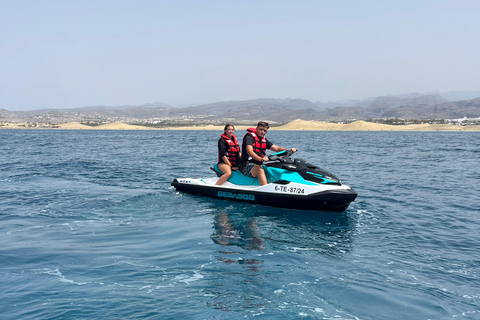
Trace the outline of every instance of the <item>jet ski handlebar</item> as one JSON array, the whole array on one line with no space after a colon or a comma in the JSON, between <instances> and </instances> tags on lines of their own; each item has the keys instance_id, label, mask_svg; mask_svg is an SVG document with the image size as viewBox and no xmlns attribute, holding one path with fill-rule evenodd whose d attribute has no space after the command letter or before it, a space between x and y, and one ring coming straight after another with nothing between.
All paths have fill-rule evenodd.
<instances>
[{"instance_id":1,"label":"jet ski handlebar","mask_svg":"<svg viewBox=\"0 0 480 320\"><path fill-rule=\"evenodd\" d=\"M273 154L269 156L268 157L269 161L271 161L286 162L291 161L290 156L293 155L294 152L291 150L285 150Z\"/></svg>"}]
</instances>

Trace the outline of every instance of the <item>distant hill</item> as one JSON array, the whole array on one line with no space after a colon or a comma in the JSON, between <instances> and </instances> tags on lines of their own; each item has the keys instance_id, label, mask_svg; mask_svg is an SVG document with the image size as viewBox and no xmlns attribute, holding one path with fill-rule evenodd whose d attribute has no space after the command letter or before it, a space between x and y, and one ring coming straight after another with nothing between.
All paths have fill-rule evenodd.
<instances>
[{"instance_id":1,"label":"distant hill","mask_svg":"<svg viewBox=\"0 0 480 320\"><path fill-rule=\"evenodd\" d=\"M153 109L162 108L168 108L172 107L168 104L160 102L153 102L155 103L150 103L142 105L136 106L127 105L121 106L89 106L74 108L52 109L42 109L27 111L25 112L34 113L65 112L79 112L96 111L103 112L101 111L121 110L125 110L139 108Z\"/></svg>"},{"instance_id":2,"label":"distant hill","mask_svg":"<svg viewBox=\"0 0 480 320\"><path fill-rule=\"evenodd\" d=\"M219 102L192 107L170 110L169 115L184 116L201 116L207 119L230 118L241 120L268 119L277 120L286 117L294 119L296 114L302 113L306 110L314 110L318 107L313 103L304 99L254 99L256 100L236 101L229 101Z\"/></svg>"},{"instance_id":3,"label":"distant hill","mask_svg":"<svg viewBox=\"0 0 480 320\"><path fill-rule=\"evenodd\" d=\"M431 119L475 118L480 117L480 98L457 101L450 101L436 93L423 94L417 93L412 94L380 96L361 100L348 100L332 102L314 102L304 99L270 99L266 98L250 100L232 101L225 101L180 108L176 108L164 103L159 102L137 106L120 106L116 107L98 106L93 106L71 109L56 109L12 112L4 109L0 110L0 121L9 121L18 120L34 122L51 121L60 123L67 122L84 122L90 120L100 119L104 121L140 121L148 119L191 119L191 121L212 120L221 122L230 121L256 121L260 119L282 123L288 122L296 119L324 121L355 119L360 120L382 118Z\"/></svg>"},{"instance_id":4,"label":"distant hill","mask_svg":"<svg viewBox=\"0 0 480 320\"><path fill-rule=\"evenodd\" d=\"M480 90L475 90L477 91L456 91L444 92L440 93L441 96L449 100L450 101L456 101L471 100L480 97Z\"/></svg>"},{"instance_id":5,"label":"distant hill","mask_svg":"<svg viewBox=\"0 0 480 320\"><path fill-rule=\"evenodd\" d=\"M395 96L391 95L379 97L362 101L358 101L353 104L350 102L350 106L340 106L333 108L328 108L318 116L324 119L367 119L378 118L401 117L407 116L398 109L407 106L414 110L418 110L419 111L427 107L437 106L449 102L449 101L438 94L426 94L422 95L417 93ZM421 114L423 117L425 112L420 112L412 118L419 118ZM451 108L455 108L453 104L451 104Z\"/></svg>"},{"instance_id":6,"label":"distant hill","mask_svg":"<svg viewBox=\"0 0 480 320\"><path fill-rule=\"evenodd\" d=\"M463 118L461 117L474 118L480 117L480 98L463 101L453 101L432 105L408 106L401 106L385 112L385 117L409 118L422 119L430 119L435 118L442 119Z\"/></svg>"}]
</instances>

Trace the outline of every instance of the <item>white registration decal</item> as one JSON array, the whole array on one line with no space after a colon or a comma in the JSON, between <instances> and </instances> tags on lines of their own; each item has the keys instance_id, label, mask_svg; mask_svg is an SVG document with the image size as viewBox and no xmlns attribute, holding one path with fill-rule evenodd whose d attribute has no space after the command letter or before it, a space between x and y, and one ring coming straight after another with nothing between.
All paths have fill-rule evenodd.
<instances>
[{"instance_id":1,"label":"white registration decal","mask_svg":"<svg viewBox=\"0 0 480 320\"><path fill-rule=\"evenodd\" d=\"M278 191L288 193L301 194L305 194L305 190L302 188L293 187L281 186L275 186L275 191Z\"/></svg>"}]
</instances>

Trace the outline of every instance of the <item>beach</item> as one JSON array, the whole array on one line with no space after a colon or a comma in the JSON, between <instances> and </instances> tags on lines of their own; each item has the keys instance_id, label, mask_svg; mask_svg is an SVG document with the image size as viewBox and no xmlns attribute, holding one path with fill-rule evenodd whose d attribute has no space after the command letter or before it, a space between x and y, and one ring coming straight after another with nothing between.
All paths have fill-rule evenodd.
<instances>
[{"instance_id":1,"label":"beach","mask_svg":"<svg viewBox=\"0 0 480 320\"><path fill-rule=\"evenodd\" d=\"M459 125L443 124L422 124L400 125L390 125L374 123L363 121L357 121L346 124L342 124L313 121L307 121L298 119L281 126L275 127L271 127L270 130L281 131L480 131L480 125L463 126ZM107 124L93 127L78 123L67 123L57 125L55 129L92 130L200 130L223 131L223 126L208 125L204 126L185 126L157 128L135 125L131 125L119 122ZM18 126L11 124L0 128L15 129L25 129L25 126ZM239 125L235 126L237 130L244 130L252 126ZM29 128L33 130L38 128Z\"/></svg>"}]
</instances>

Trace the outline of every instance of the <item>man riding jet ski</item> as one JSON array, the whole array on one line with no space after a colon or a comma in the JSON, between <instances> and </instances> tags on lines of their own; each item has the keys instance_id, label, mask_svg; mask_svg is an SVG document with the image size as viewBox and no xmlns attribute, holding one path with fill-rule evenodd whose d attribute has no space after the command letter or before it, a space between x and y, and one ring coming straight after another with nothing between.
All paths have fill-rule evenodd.
<instances>
[{"instance_id":1,"label":"man riding jet ski","mask_svg":"<svg viewBox=\"0 0 480 320\"><path fill-rule=\"evenodd\" d=\"M284 208L321 211L344 211L357 196L355 191L343 183L334 175L302 159L290 159L294 151L286 150L273 154L268 157L269 162L262 165L267 181L267 185L260 185L258 178L248 177L238 171L233 171L231 177L221 185L214 185L222 173L215 164L212 169L219 177L205 178L184 178L174 179L171 184L178 191L221 199L246 202Z\"/></svg>"},{"instance_id":2,"label":"man riding jet ski","mask_svg":"<svg viewBox=\"0 0 480 320\"><path fill-rule=\"evenodd\" d=\"M265 136L269 128L269 124L263 121L259 121L256 128L248 128L242 142L242 151L239 166L239 170L245 175L249 177L258 178L259 182L262 186L267 184L266 176L262 165L264 161L268 161L266 154L267 149L276 152L287 150L287 149L276 145L269 141ZM297 149L291 148L292 152L295 153Z\"/></svg>"}]
</instances>

